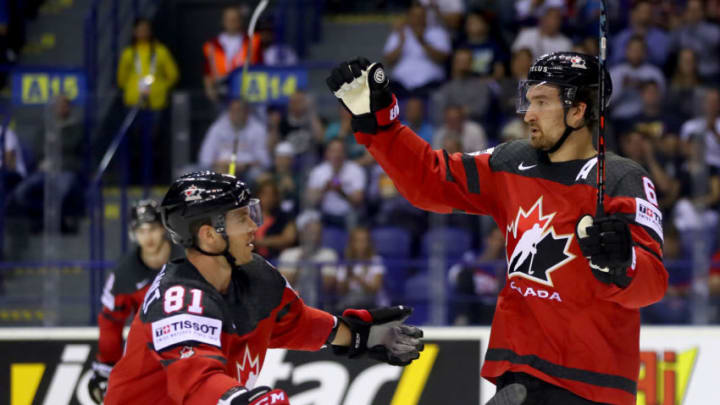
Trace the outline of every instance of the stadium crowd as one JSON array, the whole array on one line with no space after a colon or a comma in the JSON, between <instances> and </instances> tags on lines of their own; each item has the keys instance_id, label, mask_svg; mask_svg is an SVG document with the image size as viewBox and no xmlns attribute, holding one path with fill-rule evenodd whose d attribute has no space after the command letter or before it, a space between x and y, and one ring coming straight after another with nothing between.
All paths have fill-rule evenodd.
<instances>
[{"instance_id":1,"label":"stadium crowd","mask_svg":"<svg viewBox=\"0 0 720 405\"><path fill-rule=\"evenodd\" d=\"M449 321L458 324L489 324L497 291L504 285L504 232L486 218L454 214L438 218L411 206L352 134L349 114L341 107L332 117L318 114L316 94L304 89L293 94L286 105L257 106L223 96L228 73L241 66L247 56L253 64L292 65L299 59L291 47L274 42L273 31L261 26L249 57L249 40L243 34L247 15L233 7L224 11L221 33L204 44L205 78L197 78L209 102L218 106L219 114L204 136L195 167L227 172L233 149L237 151L238 173L262 200L265 220L256 237L257 251L278 264L280 269L312 303L332 307L381 305L405 295L405 302L427 300L429 282L426 259L436 252L436 240L444 241L451 312ZM720 0L618 0L614 2L608 60L613 86L608 125L609 148L640 163L653 176L665 225L665 255L671 286L665 299L644 311L645 321L655 323L690 323L690 293L698 257L720 259L717 234L720 194ZM410 4L393 25L382 51L394 91L400 100L402 121L431 144L450 153L474 152L529 135L525 124L514 111L518 82L525 78L534 59L548 52L568 50L597 55L598 0L522 0L504 2L475 0L426 0ZM184 63L174 61L171 52L153 38L150 21L136 23L136 36L119 63L118 82L128 108L145 101L147 109L161 114ZM11 143L3 162L23 179L14 184L13 199L22 206L37 176L21 171ZM708 284L715 310L712 322L720 322L720 267L711 267ZM346 13L347 2L329 2L328 7ZM168 183L170 174L161 170L154 181ZM79 215L72 202L68 202L69 215ZM158 79L143 86L143 79L150 74ZM697 253L697 241L704 241L704 251ZM135 52L138 43L150 44ZM162 120L151 116L149 125Z\"/></svg>"}]
</instances>

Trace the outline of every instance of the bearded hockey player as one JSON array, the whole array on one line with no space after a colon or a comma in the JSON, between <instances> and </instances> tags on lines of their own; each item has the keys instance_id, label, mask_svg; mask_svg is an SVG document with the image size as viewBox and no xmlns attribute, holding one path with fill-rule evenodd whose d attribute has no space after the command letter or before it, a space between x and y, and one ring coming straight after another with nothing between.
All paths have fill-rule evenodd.
<instances>
[{"instance_id":1,"label":"bearded hockey player","mask_svg":"<svg viewBox=\"0 0 720 405\"><path fill-rule=\"evenodd\" d=\"M102 310L98 317L99 336L97 359L93 364L93 375L88 381L88 389L91 397L98 405L102 402L110 371L115 363L120 360L123 352L123 329L128 319L135 314L141 305L152 280L171 257L183 256L181 249L173 247L162 224L156 200L140 200L130 208L129 234L130 240L137 243L120 261L106 281L101 298Z\"/></svg>"},{"instance_id":2,"label":"bearded hockey player","mask_svg":"<svg viewBox=\"0 0 720 405\"><path fill-rule=\"evenodd\" d=\"M260 201L251 197L249 189L233 176L207 172L198 172L181 177L172 184L161 205L161 217L174 242L185 247L186 257L167 264L153 282L131 327L124 356L111 371L105 405L135 404L252 405L288 405L287 395L281 390L268 387L254 387L268 348L283 348L299 350L317 350L328 344L336 354L353 358L365 355L395 365L406 365L420 356L422 330L401 323L412 311L406 307L381 308L376 310L346 310L340 318L306 305L278 271L261 257L252 253L254 233L262 222Z\"/></svg>"},{"instance_id":3,"label":"bearded hockey player","mask_svg":"<svg viewBox=\"0 0 720 405\"><path fill-rule=\"evenodd\" d=\"M610 153L607 158L607 193L604 200L606 216L592 218L596 205L596 152L591 137L597 120L597 100L599 65L596 57L565 52L544 55L535 61L520 88L518 111L531 129L530 139L505 143L487 151L465 154L434 150L416 134L398 122L397 100L388 89L388 80L381 65L362 58L338 65L327 80L328 87L353 115L352 123L357 141L364 144L409 201L419 208L440 213L461 212L491 216L506 233L506 258L511 258L505 285L498 300L482 374L503 392L502 387L517 388L511 395L498 395L493 404L635 404L639 362L640 308L662 299L667 286L667 273L662 264L662 221L652 181L638 164ZM605 100L609 98L612 86L608 86Z\"/></svg>"}]
</instances>

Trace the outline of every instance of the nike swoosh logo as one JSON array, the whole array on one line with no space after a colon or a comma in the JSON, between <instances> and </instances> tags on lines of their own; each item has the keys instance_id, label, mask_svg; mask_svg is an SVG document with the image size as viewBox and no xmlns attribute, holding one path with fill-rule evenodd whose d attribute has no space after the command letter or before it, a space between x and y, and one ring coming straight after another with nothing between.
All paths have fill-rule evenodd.
<instances>
[{"instance_id":1,"label":"nike swoosh logo","mask_svg":"<svg viewBox=\"0 0 720 405\"><path fill-rule=\"evenodd\" d=\"M537 166L537 164L528 166L524 166L524 162L521 162L519 166L518 167L519 170L522 171L528 170L536 166Z\"/></svg>"}]
</instances>

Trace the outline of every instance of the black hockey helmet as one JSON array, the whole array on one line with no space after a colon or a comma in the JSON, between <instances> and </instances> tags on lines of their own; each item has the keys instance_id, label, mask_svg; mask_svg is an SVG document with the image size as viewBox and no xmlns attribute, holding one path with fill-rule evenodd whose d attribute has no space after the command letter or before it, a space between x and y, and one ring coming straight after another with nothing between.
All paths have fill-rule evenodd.
<instances>
[{"instance_id":1,"label":"black hockey helmet","mask_svg":"<svg viewBox=\"0 0 720 405\"><path fill-rule=\"evenodd\" d=\"M228 242L228 238L225 229L225 213L236 208L248 207L251 219L259 226L262 222L262 214L259 200L251 197L250 189L240 180L233 176L209 171L202 171L187 174L175 180L164 197L160 209L163 224L170 234L173 242L187 248L194 248L205 254L212 255L225 255L230 263L235 263L230 259L227 247L224 253L214 254L203 251L197 246L193 226L200 222L207 222Z\"/></svg>"},{"instance_id":2,"label":"black hockey helmet","mask_svg":"<svg viewBox=\"0 0 720 405\"><path fill-rule=\"evenodd\" d=\"M556 52L543 55L536 60L531 67L527 79L519 83L519 94L516 112L525 114L531 105L527 97L528 91L536 86L551 85L559 89L566 120L568 109L578 101L583 100L588 104L585 123L580 127L576 128L570 127L565 120L566 127L562 136L555 145L544 152L551 153L557 151L571 132L598 118L597 101L589 99L593 93L587 91L599 89L600 85L599 81L600 65L598 57L574 52ZM607 107L612 91L612 83L608 70L603 68L604 80L604 97L605 107Z\"/></svg>"},{"instance_id":3,"label":"black hockey helmet","mask_svg":"<svg viewBox=\"0 0 720 405\"><path fill-rule=\"evenodd\" d=\"M576 100L578 90L586 88L599 88L599 73L600 65L597 57L574 52L554 52L538 57L531 67L527 79L520 82L518 112L524 114L529 106L526 96L528 90L535 85L545 83L557 86L561 89L561 98L566 108L571 107ZM606 108L612 91L612 85L610 76L606 68L604 69L605 79L605 96Z\"/></svg>"},{"instance_id":4,"label":"black hockey helmet","mask_svg":"<svg viewBox=\"0 0 720 405\"><path fill-rule=\"evenodd\" d=\"M151 199L144 199L132 204L130 211L130 219L129 224L130 230L134 230L144 223L148 223L161 222L158 202Z\"/></svg>"}]
</instances>

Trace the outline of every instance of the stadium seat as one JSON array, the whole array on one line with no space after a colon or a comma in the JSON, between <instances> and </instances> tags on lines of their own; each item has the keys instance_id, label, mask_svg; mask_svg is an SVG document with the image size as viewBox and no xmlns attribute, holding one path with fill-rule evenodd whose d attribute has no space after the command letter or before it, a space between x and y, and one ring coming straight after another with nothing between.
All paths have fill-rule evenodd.
<instances>
[{"instance_id":1,"label":"stadium seat","mask_svg":"<svg viewBox=\"0 0 720 405\"><path fill-rule=\"evenodd\" d=\"M453 228L445 227L432 229L425 233L422 238L422 257L426 258L430 256L435 244L443 244L437 247L442 250L448 262L454 262L460 260L465 252L471 248L471 234L466 230L458 228ZM450 265L453 263L447 263Z\"/></svg>"},{"instance_id":2,"label":"stadium seat","mask_svg":"<svg viewBox=\"0 0 720 405\"><path fill-rule=\"evenodd\" d=\"M410 259L411 237L408 231L399 227L379 227L371 230L371 235L376 253L385 259Z\"/></svg>"},{"instance_id":3,"label":"stadium seat","mask_svg":"<svg viewBox=\"0 0 720 405\"><path fill-rule=\"evenodd\" d=\"M322 246L326 247L331 248L336 251L339 257L343 257L348 237L348 233L345 229L337 227L331 227L327 226L323 228L322 241Z\"/></svg>"}]
</instances>

